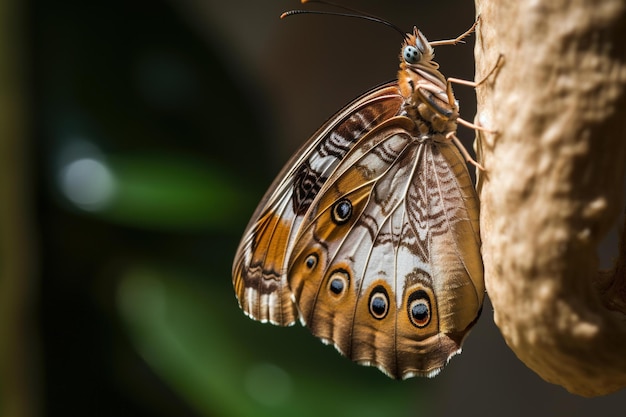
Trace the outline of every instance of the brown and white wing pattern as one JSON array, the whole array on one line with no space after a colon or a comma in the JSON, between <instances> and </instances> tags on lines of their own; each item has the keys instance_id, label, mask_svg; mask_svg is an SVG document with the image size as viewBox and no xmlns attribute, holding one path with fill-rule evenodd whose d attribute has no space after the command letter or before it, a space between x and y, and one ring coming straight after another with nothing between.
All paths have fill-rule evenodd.
<instances>
[{"instance_id":1,"label":"brown and white wing pattern","mask_svg":"<svg viewBox=\"0 0 626 417\"><path fill-rule=\"evenodd\" d=\"M484 288L478 221L478 201L462 154L480 168L463 148L455 134L458 121L473 126L459 118L458 106L449 82L438 70L432 46L417 28L407 35L401 49L398 81L376 88L353 102L328 121L287 164L274 182L254 213L238 249L233 267L233 282L240 305L246 314L255 319L281 325L290 325L298 318L318 337L358 363L375 366L394 378L406 378L416 375L435 376L452 356L460 352L463 340L478 318L482 307ZM457 43L460 37L447 41L437 41L438 45Z\"/></svg>"},{"instance_id":2,"label":"brown and white wing pattern","mask_svg":"<svg viewBox=\"0 0 626 417\"><path fill-rule=\"evenodd\" d=\"M415 375L433 376L460 350L463 339L480 314L484 292L478 230L478 210L477 201L464 160L455 146L440 134L417 137L414 121L399 115L383 123L364 136L344 157L322 187L302 220L289 261L288 278L304 324L317 336L356 362L376 366L392 377L405 378Z\"/></svg>"},{"instance_id":3,"label":"brown and white wing pattern","mask_svg":"<svg viewBox=\"0 0 626 417\"><path fill-rule=\"evenodd\" d=\"M381 123L399 113L403 100L398 91L397 83L390 83L372 90L354 101L330 119L288 162L269 189L250 220L236 254L233 266L233 283L240 306L248 316L260 321L281 325L292 325L299 315L287 281L287 264L291 247L300 223L323 185L349 150L366 134Z\"/></svg>"}]
</instances>

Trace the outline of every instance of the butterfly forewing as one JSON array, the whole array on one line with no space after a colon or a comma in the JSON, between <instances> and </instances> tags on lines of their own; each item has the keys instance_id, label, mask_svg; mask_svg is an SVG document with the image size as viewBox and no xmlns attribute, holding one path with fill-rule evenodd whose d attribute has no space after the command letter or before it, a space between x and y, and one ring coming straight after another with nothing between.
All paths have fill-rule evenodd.
<instances>
[{"instance_id":1,"label":"butterfly forewing","mask_svg":"<svg viewBox=\"0 0 626 417\"><path fill-rule=\"evenodd\" d=\"M299 315L292 299L286 275L288 257L299 224L319 190L342 158L362 136L379 124L399 113L402 101L394 82L371 90L347 106L324 125L287 163L258 206L248 225L238 249L233 266L233 282L240 305L246 314L257 320L282 325L292 325Z\"/></svg>"}]
</instances>

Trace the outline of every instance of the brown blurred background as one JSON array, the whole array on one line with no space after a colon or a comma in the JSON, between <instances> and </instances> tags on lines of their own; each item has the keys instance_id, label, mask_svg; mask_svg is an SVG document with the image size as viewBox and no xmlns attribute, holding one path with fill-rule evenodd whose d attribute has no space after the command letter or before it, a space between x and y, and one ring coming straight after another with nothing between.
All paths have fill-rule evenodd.
<instances>
[{"instance_id":1,"label":"brown blurred background","mask_svg":"<svg viewBox=\"0 0 626 417\"><path fill-rule=\"evenodd\" d=\"M540 379L513 356L495 328L489 302L460 355L436 378L393 382L374 369L358 367L309 335L302 326L286 329L251 322L239 309L232 290L230 267L237 243L258 200L287 158L333 113L367 89L394 78L401 39L385 26L350 19L312 15L278 19L282 11L302 7L296 0L179 0L125 1L32 0L2 2L0 16L4 20L1 44L3 128L2 237L0 292L0 409L2 416L334 416L479 416L552 416L623 415L626 392L595 399L582 399ZM340 2L385 18L408 31L416 24L430 40L449 39L465 31L475 20L471 1L344 1ZM464 45L437 48L437 59L444 75L473 80L473 39ZM464 119L473 120L475 109L474 91L459 85L455 90ZM470 147L475 133L461 128L458 134ZM610 241L601 256L606 264L615 250Z\"/></svg>"}]
</instances>

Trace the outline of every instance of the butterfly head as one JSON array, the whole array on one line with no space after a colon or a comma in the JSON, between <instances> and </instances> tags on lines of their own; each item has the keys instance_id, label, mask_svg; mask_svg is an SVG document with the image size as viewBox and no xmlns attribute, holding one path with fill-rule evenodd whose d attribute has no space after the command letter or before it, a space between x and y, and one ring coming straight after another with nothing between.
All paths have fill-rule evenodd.
<instances>
[{"instance_id":1,"label":"butterfly head","mask_svg":"<svg viewBox=\"0 0 626 417\"><path fill-rule=\"evenodd\" d=\"M447 80L438 70L439 66L434 60L434 49L423 34L415 27L412 33L406 34L400 55L400 69L398 75L398 84L401 95L405 98L404 109L405 114L418 123L418 131L438 132L444 134L456 130L456 119L458 115L458 107L455 99L447 94Z\"/></svg>"},{"instance_id":2,"label":"butterfly head","mask_svg":"<svg viewBox=\"0 0 626 417\"><path fill-rule=\"evenodd\" d=\"M415 27L412 34L407 34L403 43L400 56L401 66L404 69L418 68L427 69L436 69L439 67L437 63L433 61L434 57L434 50L424 35Z\"/></svg>"}]
</instances>

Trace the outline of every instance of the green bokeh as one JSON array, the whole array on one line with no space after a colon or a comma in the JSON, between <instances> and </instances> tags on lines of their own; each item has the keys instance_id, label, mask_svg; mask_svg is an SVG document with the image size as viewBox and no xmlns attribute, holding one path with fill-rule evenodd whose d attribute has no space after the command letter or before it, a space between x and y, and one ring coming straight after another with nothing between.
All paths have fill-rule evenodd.
<instances>
[{"instance_id":1,"label":"green bokeh","mask_svg":"<svg viewBox=\"0 0 626 417\"><path fill-rule=\"evenodd\" d=\"M417 380L402 383L390 380L374 369L359 367L343 358L333 349L318 342L303 327L279 328L250 321L237 309L234 297L223 297L223 285L211 285L179 269L144 265L130 268L123 277L118 294L118 306L134 343L144 359L203 415L240 416L307 416L332 415L372 417L377 416L429 415L430 406L424 406L428 391ZM413 411L417 403L422 405L417 413Z\"/></svg>"}]
</instances>

